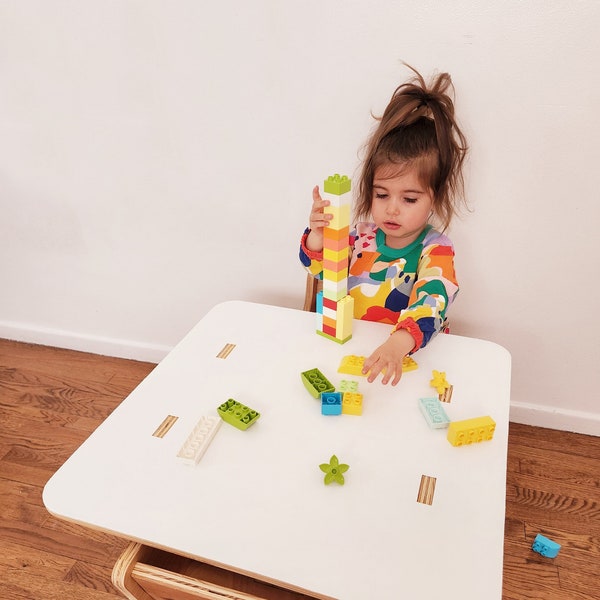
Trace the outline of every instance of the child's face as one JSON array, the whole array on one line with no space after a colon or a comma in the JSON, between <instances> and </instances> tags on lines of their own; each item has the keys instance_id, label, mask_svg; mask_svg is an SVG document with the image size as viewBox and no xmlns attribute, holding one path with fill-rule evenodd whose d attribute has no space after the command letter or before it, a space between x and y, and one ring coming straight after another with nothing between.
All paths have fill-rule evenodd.
<instances>
[{"instance_id":1,"label":"child's face","mask_svg":"<svg viewBox=\"0 0 600 600\"><path fill-rule=\"evenodd\" d=\"M432 191L421 184L414 168L399 171L398 165L382 165L376 169L373 184L373 195L371 209L371 215L375 225L386 234L386 245L392 248L402 248L412 243L420 234L426 225L433 208L433 198Z\"/></svg>"}]
</instances>

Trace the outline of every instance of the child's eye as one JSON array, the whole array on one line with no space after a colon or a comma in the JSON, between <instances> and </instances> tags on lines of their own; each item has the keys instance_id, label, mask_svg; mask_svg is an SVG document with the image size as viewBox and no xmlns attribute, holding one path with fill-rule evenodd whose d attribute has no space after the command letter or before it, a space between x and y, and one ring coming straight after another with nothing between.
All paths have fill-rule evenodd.
<instances>
[{"instance_id":1,"label":"child's eye","mask_svg":"<svg viewBox=\"0 0 600 600\"><path fill-rule=\"evenodd\" d=\"M406 203L412 204L416 203L418 199L417 198L409 197L405 197L404 199Z\"/></svg>"},{"instance_id":2,"label":"child's eye","mask_svg":"<svg viewBox=\"0 0 600 600\"><path fill-rule=\"evenodd\" d=\"M383 193L376 193L375 196L378 199L383 199L387 198L387 194Z\"/></svg>"}]
</instances>

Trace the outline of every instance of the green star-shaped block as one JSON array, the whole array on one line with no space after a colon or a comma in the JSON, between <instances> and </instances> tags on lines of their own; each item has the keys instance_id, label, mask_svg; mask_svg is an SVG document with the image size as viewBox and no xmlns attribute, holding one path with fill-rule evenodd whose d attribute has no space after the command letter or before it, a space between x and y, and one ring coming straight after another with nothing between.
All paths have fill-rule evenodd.
<instances>
[{"instance_id":1,"label":"green star-shaped block","mask_svg":"<svg viewBox=\"0 0 600 600\"><path fill-rule=\"evenodd\" d=\"M319 468L325 473L324 482L327 485L333 482L343 485L344 483L344 478L343 474L349 469L349 465L345 464L340 464L338 458L334 455L331 456L330 462L319 465Z\"/></svg>"}]
</instances>

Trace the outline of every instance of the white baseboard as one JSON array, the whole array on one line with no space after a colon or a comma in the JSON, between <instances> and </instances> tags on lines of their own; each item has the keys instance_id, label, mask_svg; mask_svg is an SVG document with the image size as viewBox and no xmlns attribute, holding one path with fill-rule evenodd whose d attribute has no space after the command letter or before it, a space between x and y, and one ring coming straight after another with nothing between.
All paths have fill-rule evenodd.
<instances>
[{"instance_id":1,"label":"white baseboard","mask_svg":"<svg viewBox=\"0 0 600 600\"><path fill-rule=\"evenodd\" d=\"M91 335L84 335L67 331L38 327L34 327L21 324L0 322L0 337L11 340L80 351L101 355L155 363L159 362L173 349L166 346L142 343L134 341Z\"/></svg>"},{"instance_id":2,"label":"white baseboard","mask_svg":"<svg viewBox=\"0 0 600 600\"><path fill-rule=\"evenodd\" d=\"M600 413L595 413L569 410L567 409L548 406L527 403L511 402L510 411L510 421L527 425L535 426L597 436L600 436Z\"/></svg>"}]
</instances>

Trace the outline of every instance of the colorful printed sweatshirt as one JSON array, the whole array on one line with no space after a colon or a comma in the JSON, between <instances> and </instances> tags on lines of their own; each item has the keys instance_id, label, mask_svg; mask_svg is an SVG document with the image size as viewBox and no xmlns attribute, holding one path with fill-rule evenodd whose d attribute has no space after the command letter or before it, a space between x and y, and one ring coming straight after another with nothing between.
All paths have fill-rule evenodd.
<instances>
[{"instance_id":1,"label":"colorful printed sweatshirt","mask_svg":"<svg viewBox=\"0 0 600 600\"><path fill-rule=\"evenodd\" d=\"M444 326L447 310L459 291L454 268L454 252L452 242L445 236L428 225L413 243L403 249L393 249L385 245L385 234L372 223L359 223L350 235L350 255L348 285L348 292L354 299L354 317L358 319L394 324L394 330L407 329L416 340L413 352L425 346ZM301 239L300 259L307 271L321 280L323 252L311 252L306 246L306 239L310 230L306 229Z\"/></svg>"}]
</instances>

